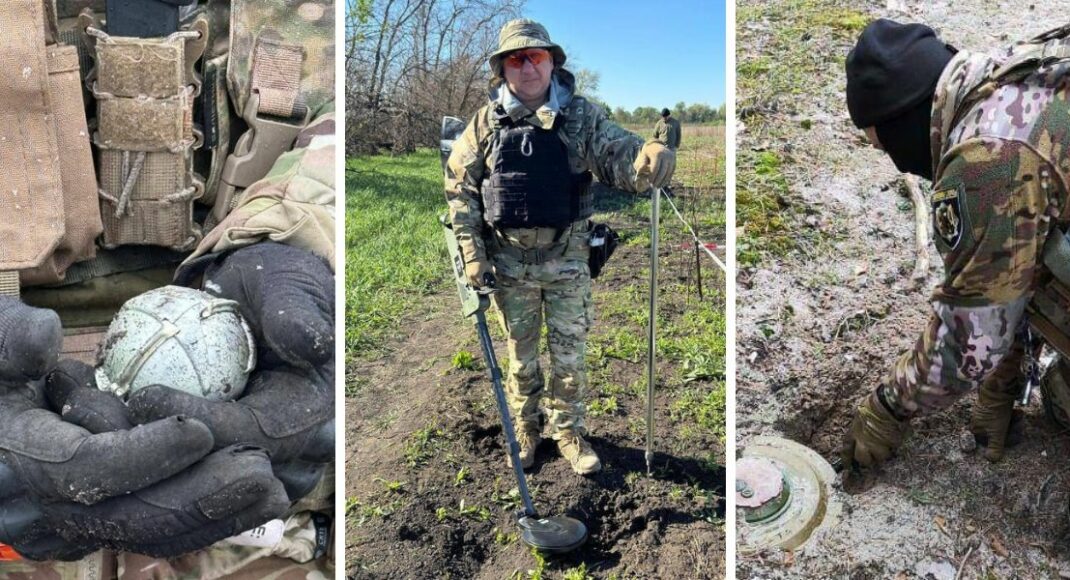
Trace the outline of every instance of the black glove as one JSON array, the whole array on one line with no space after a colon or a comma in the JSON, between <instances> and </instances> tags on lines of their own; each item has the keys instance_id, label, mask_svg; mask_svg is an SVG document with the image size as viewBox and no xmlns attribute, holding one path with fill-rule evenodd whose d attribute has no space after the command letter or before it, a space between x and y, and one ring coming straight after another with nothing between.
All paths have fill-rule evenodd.
<instances>
[{"instance_id":1,"label":"black glove","mask_svg":"<svg viewBox=\"0 0 1070 580\"><path fill-rule=\"evenodd\" d=\"M163 480L182 471L205 456L213 446L212 434L201 422L171 417L130 430L96 434L66 421L47 408L43 377L55 366L62 340L60 321L54 312L31 308L10 298L0 298L0 378L0 429L0 461L13 470L35 497L45 501L70 501L91 504L112 496L125 494Z\"/></svg>"},{"instance_id":2,"label":"black glove","mask_svg":"<svg viewBox=\"0 0 1070 580\"><path fill-rule=\"evenodd\" d=\"M198 419L209 427L218 447L243 443L265 448L293 501L310 492L334 454L334 275L324 260L304 250L267 241L231 252L207 257L181 272L175 280L187 284L201 276L204 290L217 296L237 302L258 343L258 364L241 398L233 402L213 402L164 387L147 387L131 396L128 403L135 422L143 423L174 415L184 415Z\"/></svg>"},{"instance_id":3,"label":"black glove","mask_svg":"<svg viewBox=\"0 0 1070 580\"><path fill-rule=\"evenodd\" d=\"M131 422L118 398L94 389L92 368L66 360L46 380L41 379L55 362L62 337L58 316L49 311L34 309L8 298L0 298L0 423L0 540L31 560L77 559L102 547L166 558L202 548L282 515L289 505L282 483L273 477L265 451L235 446L209 455L215 440L204 423L184 417L171 417L130 429Z\"/></svg>"},{"instance_id":4,"label":"black glove","mask_svg":"<svg viewBox=\"0 0 1070 580\"><path fill-rule=\"evenodd\" d=\"M92 505L69 502L46 503L36 500L21 487L15 473L0 463L0 495L8 494L0 499L0 541L12 546L24 557L35 560L75 560L101 548L168 558L200 549L282 516L290 505L281 481L274 477L266 453L254 447L233 446L213 453L183 472L160 483L129 494L113 497Z\"/></svg>"}]
</instances>

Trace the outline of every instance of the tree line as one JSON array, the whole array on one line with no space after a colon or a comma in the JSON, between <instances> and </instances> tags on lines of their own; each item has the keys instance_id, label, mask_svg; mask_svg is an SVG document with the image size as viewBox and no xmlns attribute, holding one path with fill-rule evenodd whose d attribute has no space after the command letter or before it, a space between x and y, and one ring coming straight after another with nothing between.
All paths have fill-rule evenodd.
<instances>
[{"instance_id":1,"label":"tree line","mask_svg":"<svg viewBox=\"0 0 1070 580\"><path fill-rule=\"evenodd\" d=\"M419 146L437 146L441 120L444 115L469 116L485 102L489 76L486 60L497 46L497 35L504 22L520 16L524 0L346 0L346 45L345 49L347 122L346 146L349 154L366 153L386 148L398 152L410 151Z\"/></svg>"},{"instance_id":2,"label":"tree line","mask_svg":"<svg viewBox=\"0 0 1070 580\"><path fill-rule=\"evenodd\" d=\"M485 62L496 48L498 32L507 21L521 16L525 0L345 0L347 13L345 46L346 102L346 148L349 155L385 150L407 152L419 147L438 147L441 118L448 115L469 119L485 102L491 74ZM595 71L580 67L575 69L578 92L601 104L613 120L621 124L654 124L662 107L639 107L630 112L618 107L613 109L597 98L600 75ZM675 117L684 123L713 123L725 121L724 106L713 108L705 104L680 102L671 108Z\"/></svg>"},{"instance_id":3,"label":"tree line","mask_svg":"<svg viewBox=\"0 0 1070 580\"><path fill-rule=\"evenodd\" d=\"M703 103L694 103L689 105L684 102L680 102L669 108L672 116L682 123L721 124L725 123L725 104L715 108ZM613 108L610 113L610 118L618 124L627 125L653 124L659 119L662 107L640 106L630 112L620 107ZM608 106L603 103L603 107L608 110Z\"/></svg>"}]
</instances>

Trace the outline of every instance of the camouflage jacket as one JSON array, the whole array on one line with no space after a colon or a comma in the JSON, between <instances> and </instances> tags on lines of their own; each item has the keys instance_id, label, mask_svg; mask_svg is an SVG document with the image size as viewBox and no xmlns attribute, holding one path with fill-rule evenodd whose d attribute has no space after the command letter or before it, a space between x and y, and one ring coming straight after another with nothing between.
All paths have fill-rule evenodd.
<instances>
[{"instance_id":1,"label":"camouflage jacket","mask_svg":"<svg viewBox=\"0 0 1070 580\"><path fill-rule=\"evenodd\" d=\"M674 118L670 117L667 119L659 119L656 124L652 140L663 144L674 151L679 148L681 141L681 130L680 123Z\"/></svg>"},{"instance_id":2,"label":"camouflage jacket","mask_svg":"<svg viewBox=\"0 0 1070 580\"><path fill-rule=\"evenodd\" d=\"M335 115L332 103L328 103L325 110L299 134L293 150L281 156L266 176L249 187L240 196L234 210L204 238L185 263L189 264L204 255L232 250L266 240L289 244L309 251L327 260L333 268L337 268L334 244L335 220Z\"/></svg>"},{"instance_id":3,"label":"camouflage jacket","mask_svg":"<svg viewBox=\"0 0 1070 580\"><path fill-rule=\"evenodd\" d=\"M946 67L937 86L931 126L931 143L935 177L931 201L935 242L944 259L945 277L932 295L933 316L914 348L900 357L891 373L882 381L886 400L902 418L943 408L960 395L980 386L1005 357L1013 364L1017 332L1021 331L1025 308L1037 286L1043 247L1053 222L1058 223L1065 210L1069 169L1067 153L1070 143L1065 114L1070 104L1070 86L1066 82L1070 62L1054 60L1040 66L1025 54L1039 45L1022 43L996 57L964 51L958 53ZM1049 50L1065 41L1049 41Z\"/></svg>"},{"instance_id":4,"label":"camouflage jacket","mask_svg":"<svg viewBox=\"0 0 1070 580\"><path fill-rule=\"evenodd\" d=\"M502 103L512 120L545 129L551 127L559 115L563 117L562 128L558 133L568 146L571 169L574 173L590 170L599 181L607 185L632 192L637 191L636 173L632 165L639 153L644 140L608 120L604 111L581 96L573 94L574 80L572 75L561 68L554 73L550 102L533 113L517 101L503 85L492 89L489 102L476 113L454 145L446 167L445 188L451 219L464 258L468 263L487 259L485 236L488 232L482 215L481 183L491 170L489 160L495 127L494 108ZM555 237L555 231L543 229L510 229L499 233L509 242L525 248L549 245Z\"/></svg>"}]
</instances>

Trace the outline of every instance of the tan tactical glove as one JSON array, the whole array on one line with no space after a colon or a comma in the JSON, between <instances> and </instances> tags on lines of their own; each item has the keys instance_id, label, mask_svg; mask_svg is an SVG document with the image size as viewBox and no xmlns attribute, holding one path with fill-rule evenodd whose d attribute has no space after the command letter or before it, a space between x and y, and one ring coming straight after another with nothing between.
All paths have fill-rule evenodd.
<instances>
[{"instance_id":1,"label":"tan tactical glove","mask_svg":"<svg viewBox=\"0 0 1070 580\"><path fill-rule=\"evenodd\" d=\"M644 144L633 166L637 173L637 191L645 191L652 187L658 188L669 186L675 167L676 157L674 152L661 143L652 141Z\"/></svg>"},{"instance_id":2,"label":"tan tactical glove","mask_svg":"<svg viewBox=\"0 0 1070 580\"><path fill-rule=\"evenodd\" d=\"M465 271L466 277L470 285L474 288L482 288L484 285L485 276L489 275L493 276L493 270L489 262L483 258L465 263Z\"/></svg>"},{"instance_id":3,"label":"tan tactical glove","mask_svg":"<svg viewBox=\"0 0 1070 580\"><path fill-rule=\"evenodd\" d=\"M1022 362L1026 352L1020 343L1016 343L1014 347L1000 362L991 374L980 386L978 400L974 406L970 424L970 428L978 446L984 449L984 455L989 461L996 462L1003 458L1004 449L1018 443L1022 437L1019 429L1015 435L1013 427L1020 422L1020 415L1015 417L1014 406L1015 400L1019 397L1022 384Z\"/></svg>"},{"instance_id":4,"label":"tan tactical glove","mask_svg":"<svg viewBox=\"0 0 1070 580\"><path fill-rule=\"evenodd\" d=\"M877 393L873 392L865 398L858 408L851 426L845 438L841 452L845 467L849 469L869 468L874 467L886 461L902 443L909 430L908 422L897 420L879 399Z\"/></svg>"}]
</instances>

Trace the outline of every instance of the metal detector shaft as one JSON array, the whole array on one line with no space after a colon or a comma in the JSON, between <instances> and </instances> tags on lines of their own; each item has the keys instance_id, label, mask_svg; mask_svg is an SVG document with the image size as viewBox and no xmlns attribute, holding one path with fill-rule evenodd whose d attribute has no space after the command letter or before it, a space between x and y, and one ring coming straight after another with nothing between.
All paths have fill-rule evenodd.
<instances>
[{"instance_id":1,"label":"metal detector shaft","mask_svg":"<svg viewBox=\"0 0 1070 580\"><path fill-rule=\"evenodd\" d=\"M532 502L519 456L519 445L515 436L514 426L511 418L502 383L502 374L497 362L488 328L484 311L480 310L475 313L476 320L475 324L479 336L483 354L493 386L496 402L506 438L512 465L517 481L526 516L535 517L536 513Z\"/></svg>"},{"instance_id":2,"label":"metal detector shaft","mask_svg":"<svg viewBox=\"0 0 1070 580\"><path fill-rule=\"evenodd\" d=\"M485 362L491 379L499 413L518 486L524 506L524 515L532 517L536 516L519 457L519 448L501 380L502 374L493 349L493 343L488 330L485 313L490 305L489 293L495 286L493 275L489 276L485 289L476 289L470 286L464 271L464 262L451 224L446 216L441 216L439 220L442 226L452 269L460 298L462 315L467 318L472 317L477 330Z\"/></svg>"},{"instance_id":3,"label":"metal detector shaft","mask_svg":"<svg viewBox=\"0 0 1070 580\"><path fill-rule=\"evenodd\" d=\"M657 284L658 262L658 230L660 214L659 210L661 193L661 188L651 190L651 250L648 343L648 375L646 421L646 443L645 458L648 476L652 473L654 426L654 401L656 354L656 322L658 285Z\"/></svg>"}]
</instances>

